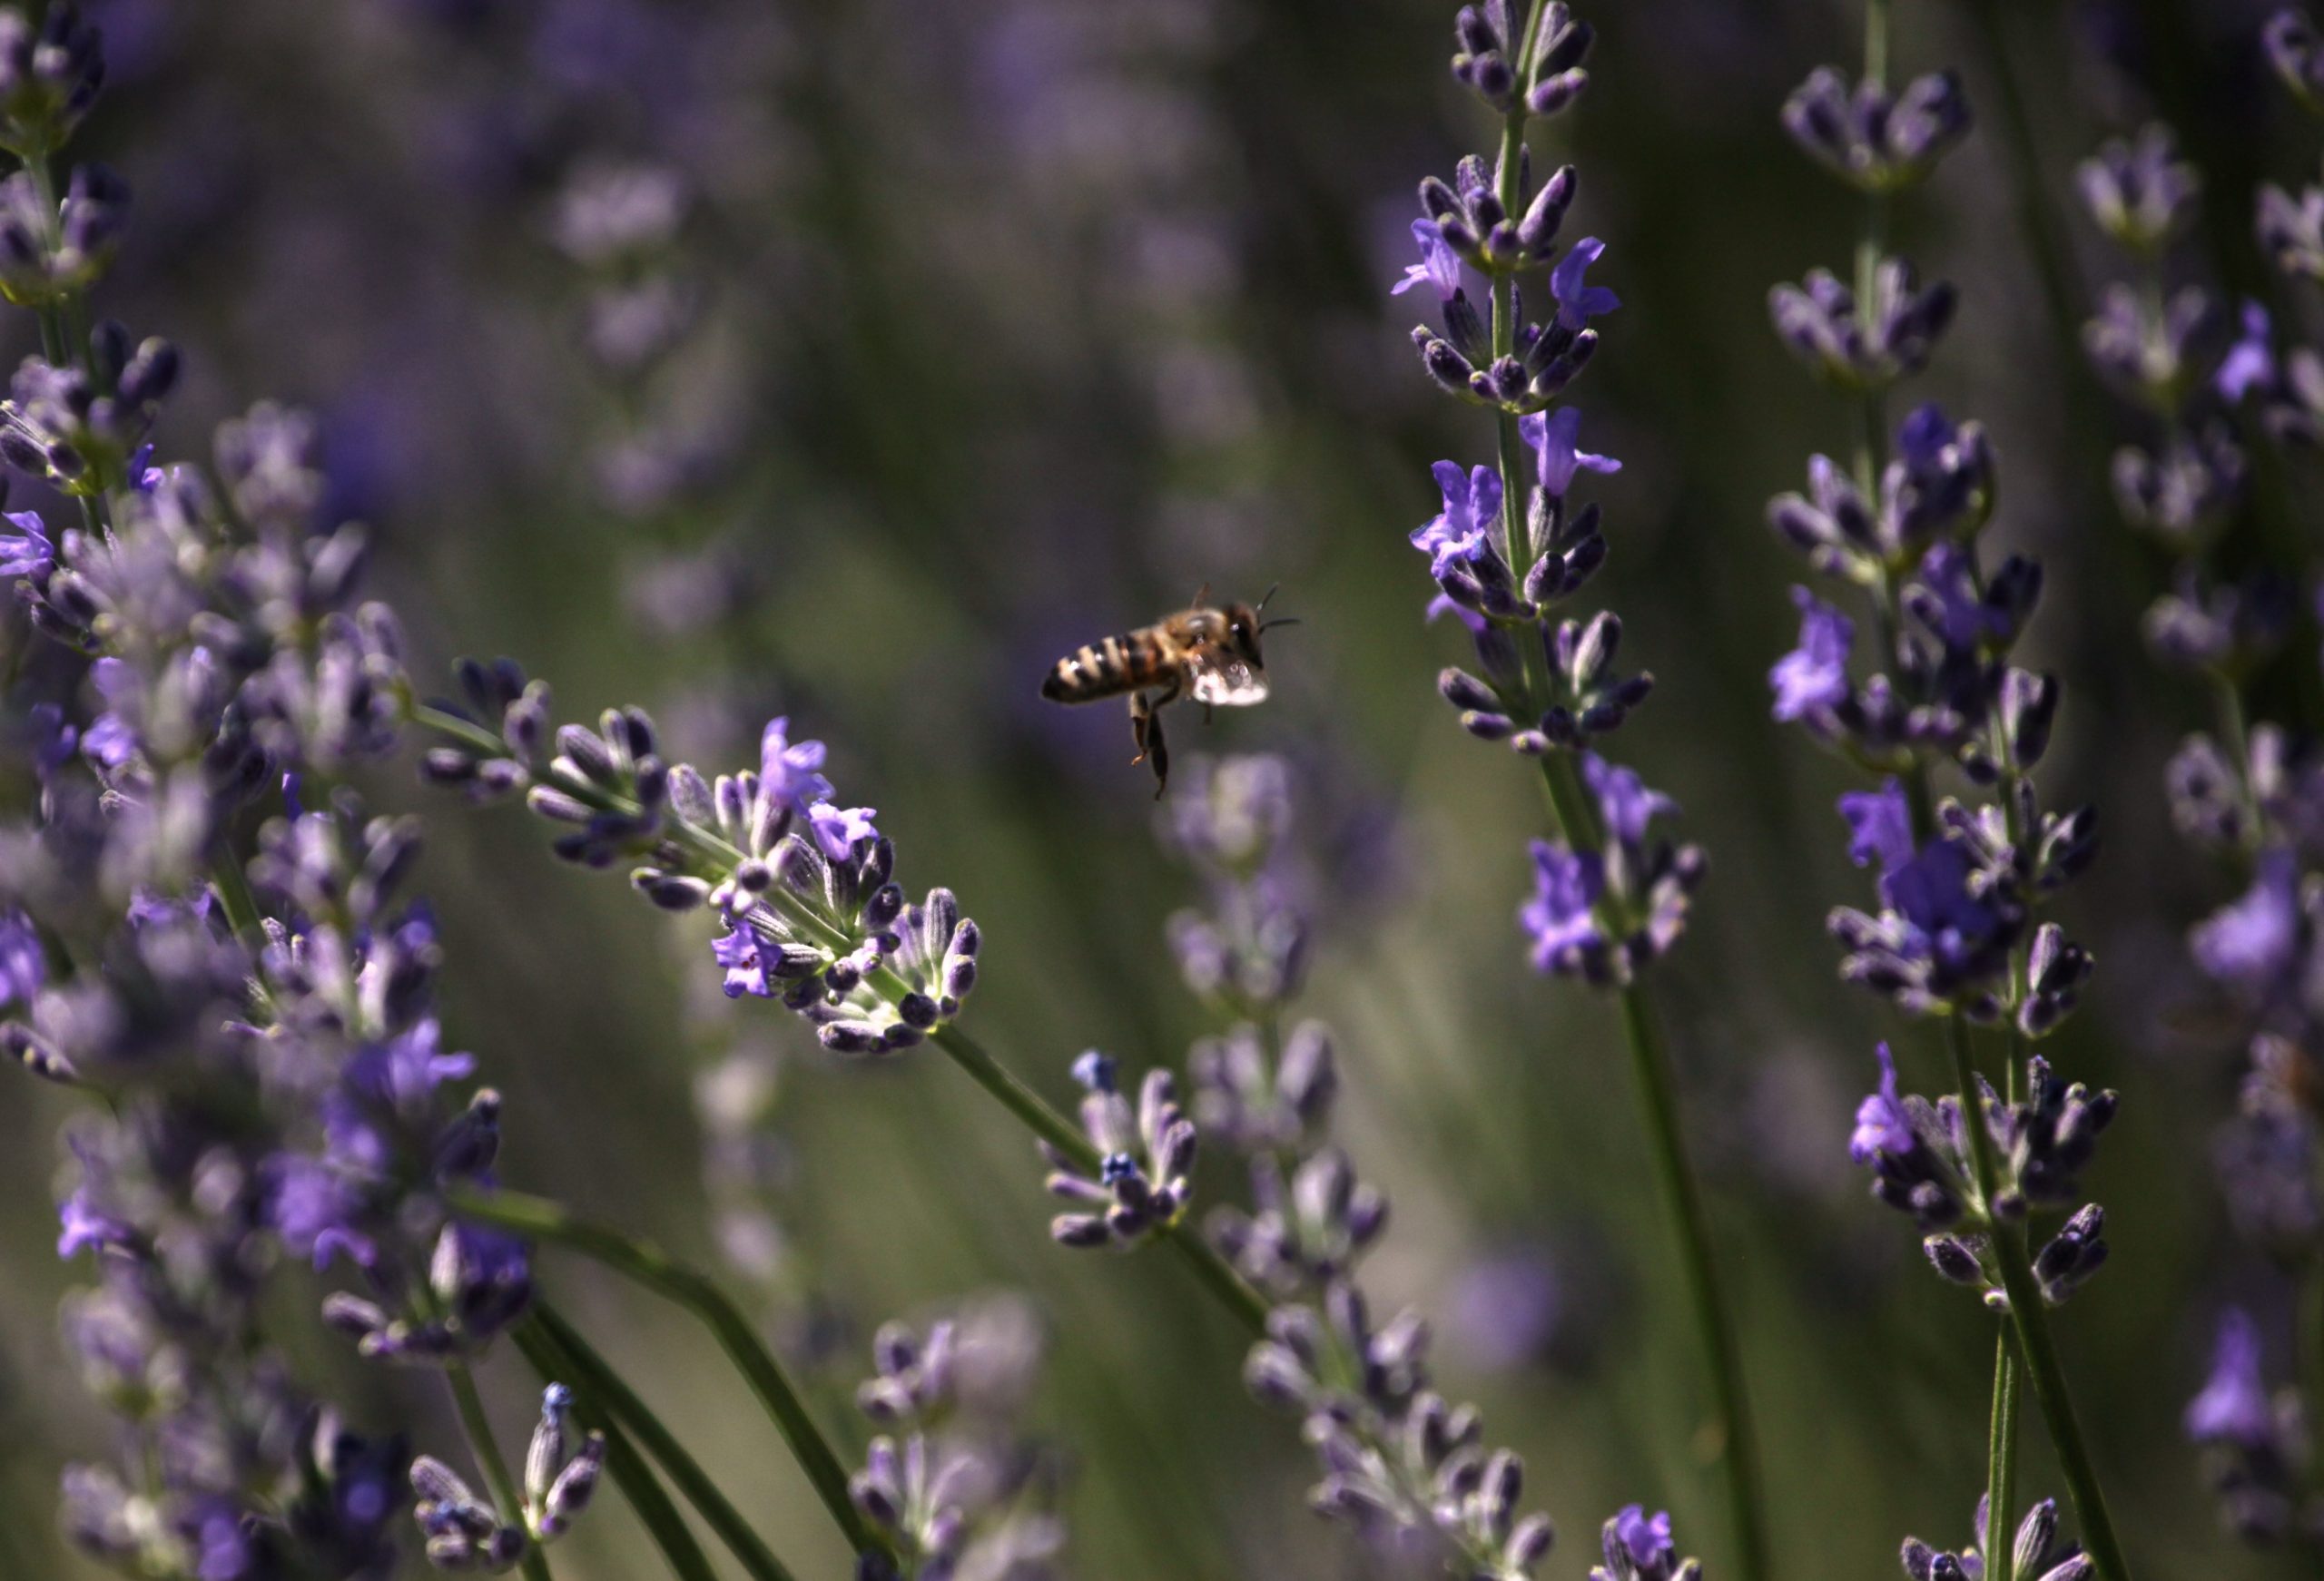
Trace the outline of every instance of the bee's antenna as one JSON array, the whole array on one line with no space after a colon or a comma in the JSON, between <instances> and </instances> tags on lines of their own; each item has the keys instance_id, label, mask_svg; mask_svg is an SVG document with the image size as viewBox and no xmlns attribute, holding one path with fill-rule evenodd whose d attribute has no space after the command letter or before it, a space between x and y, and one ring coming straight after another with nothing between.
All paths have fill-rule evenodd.
<instances>
[{"instance_id":1,"label":"bee's antenna","mask_svg":"<svg viewBox=\"0 0 2324 1581\"><path fill-rule=\"evenodd\" d=\"M1255 608L1256 612L1262 613L1282 585L1278 583L1271 585L1267 592L1258 602Z\"/></svg>"},{"instance_id":2,"label":"bee's antenna","mask_svg":"<svg viewBox=\"0 0 2324 1581\"><path fill-rule=\"evenodd\" d=\"M1276 628L1299 625L1304 623L1297 617L1280 617L1261 623L1259 629L1261 633Z\"/></svg>"}]
</instances>

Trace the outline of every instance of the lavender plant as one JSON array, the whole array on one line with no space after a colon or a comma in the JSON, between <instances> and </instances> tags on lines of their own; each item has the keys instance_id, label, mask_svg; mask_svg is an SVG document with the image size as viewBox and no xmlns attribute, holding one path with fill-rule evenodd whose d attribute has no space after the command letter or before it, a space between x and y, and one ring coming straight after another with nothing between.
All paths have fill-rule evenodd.
<instances>
[{"instance_id":1,"label":"lavender plant","mask_svg":"<svg viewBox=\"0 0 2324 1581\"><path fill-rule=\"evenodd\" d=\"M2094 854L2094 813L2045 810L2032 775L2045 752L2060 697L2058 682L2009 660L2043 587L2040 565L2013 554L1987 571L1977 543L1998 498L1994 454L1979 424L1955 424L1932 404L1909 413L1888 452L1888 388L1925 365L1955 311L1951 287L1926 285L1885 246L1890 198L1921 181L1970 123L1957 83L1941 73L1891 89L1886 0L1866 7L1864 74L1854 86L1828 67L1811 75L1783 110L1795 142L1866 195L1853 290L1821 270L1770 297L1776 330L1813 372L1848 396L1856 437L1852 467L1815 457L1807 490L1772 502L1769 524L1819 574L1865 601L1873 631L1871 670L1856 674L1856 620L1805 588L1796 589L1800 642L1770 672L1774 712L1879 781L1839 799L1856 863L1878 867L1877 909L1835 908L1830 928L1845 952L1840 973L1945 1029L1954 1092L1935 1104L1903 1096L1887 1046L1880 1047L1881 1087L1860 1108L1850 1155L1873 1171L1875 1195L1913 1216L1938 1273L1976 1290L2007 1321L1997 1345L1982 1549L2000 1556L2011 1532L2020 1368L2040 1402L2098 1574L2121 1581L2128 1573L2047 1327L2046 1307L2065 1300L2106 1258L2102 1210L2084 1204L2035 1251L2031 1215L2069 1204L2115 1097L2061 1080L2024 1046L2052 1034L2073 1008L2092 970L2089 954L2039 913ZM1999 1091L1977 1069L1971 1024L2002 1028L2006 1061ZM1963 775L1971 800L1935 799L1935 771L1949 762Z\"/></svg>"},{"instance_id":2,"label":"lavender plant","mask_svg":"<svg viewBox=\"0 0 2324 1581\"><path fill-rule=\"evenodd\" d=\"M92 1386L123 1416L125 1468L76 1468L66 1476L68 1524L84 1547L143 1576L385 1575L407 1457L400 1439L367 1442L306 1399L265 1331L260 1306L281 1254L350 1270L358 1286L326 1297L320 1316L369 1357L424 1366L443 1376L487 1488L480 1497L445 1461L422 1456L410 1469L428 1557L440 1566L548 1572L544 1550L586 1507L609 1442L574 1425L572 1390L552 1383L520 1486L499 1454L470 1365L534 1305L530 1251L522 1237L458 1214L458 1193L492 1187L501 1103L488 1088L458 1097L473 1060L446 1048L429 1001L441 952L428 911L399 898L419 847L411 820L373 817L334 779L396 744L405 693L397 622L384 605L357 602L366 551L359 527L322 527L310 423L268 405L219 430L213 468L153 466L143 437L178 367L172 349L84 317L99 250L67 236L71 205L125 201L118 182L84 176L56 200L49 163L103 74L96 36L63 5L37 25L0 13L18 229L19 296L39 314L44 351L20 368L4 407L8 464L78 503L82 525L54 532L37 512L15 515L8 571L31 624L59 653L34 763L43 789L35 820L9 831L0 880L15 940L5 1043L33 1072L98 1101L74 1122L61 1253L97 1252L104 1282L69 1308ZM643 1507L651 1474L632 1464L618 1473L682 1575L703 1574L674 1511ZM745 1560L762 1578L783 1575L762 1548Z\"/></svg>"},{"instance_id":3,"label":"lavender plant","mask_svg":"<svg viewBox=\"0 0 2324 1581\"><path fill-rule=\"evenodd\" d=\"M2094 362L2145 405L2167 434L2162 462L2129 448L2117 462L2118 495L2129 523L2162 537L2172 557L2172 585L2146 616L2147 643L2159 664L2201 682L2211 702L2211 728L2188 736L2166 771L2173 821L2181 833L2249 887L2188 934L2193 962L2223 997L2249 1059L2237 1115L2219 1134L2214 1155L2231 1223L2312 1299L2324 1280L2315 1183L2317 1112L2310 1088L2313 1015L2304 984L2319 779L2312 744L2282 721L2252 722L2252 697L2292 629L2306 551L2254 557L2230 542L2251 505L2237 418L2293 449L2314 446L2318 353L2299 344L2280 354L2269 309L2247 300L2231 340L2227 306L2198 280L2165 294L2168 244L2190 228L2201 181L2160 128L2150 128L2134 145L2112 144L2083 169L2083 196L2099 225L2141 263L2139 293L2116 286L2086 334ZM2271 1394L2264 1380L2261 1331L2247 1311L2231 1306L2221 1316L2211 1374L2184 1413L2230 1530L2253 1542L2314 1541L2319 1509L2305 1402L2320 1384L2313 1335L2303 1336L2303 1379ZM2258 193L2255 229L2261 250L2294 290L2318 270L2310 240L2324 195L2268 185ZM2313 110L2319 44L2304 15L2287 9L2263 28L2264 54L2297 101Z\"/></svg>"},{"instance_id":4,"label":"lavender plant","mask_svg":"<svg viewBox=\"0 0 2324 1581\"><path fill-rule=\"evenodd\" d=\"M905 891L887 837L902 761L868 757L873 722L773 681L827 569L743 537L719 448L737 412L778 398L743 295L803 303L800 394L822 413L802 470L911 515L996 429L943 436L946 339L980 347L951 394L1012 404L985 339L1018 336L1045 402L1152 374L1159 476L1135 478L1177 539L1246 568L1285 546L1247 483L1269 452L1247 440L1267 340L1222 312L1247 239L1227 234L1223 183L1189 182L1186 103L1134 97L1196 60L1230 82L1306 22L1208 1L1161 3L1132 22L1035 0L859 20L826 6L772 20L706 89L685 25L599 0L399 7L378 36L525 60L575 97L547 105L497 79L463 106L501 172L441 174L505 244L520 196L566 173L551 231L582 291L577 337L604 419L566 495L524 490L525 510L618 514L627 633L681 679L562 728L548 687L508 662L460 664L451 702L422 701L394 614L365 594L369 541L340 525L315 422L261 404L215 434L203 460L158 460L151 440L182 430L180 356L95 319L114 260L136 259L117 176L65 167L66 139L97 101L102 51L70 6L0 11L0 290L43 345L0 404L0 457L20 476L0 568L17 604L1 640L2 761L33 811L0 830L0 1040L74 1112L66 1126L59 1242L90 1283L64 1321L67 1355L113 1421L103 1460L65 1479L66 1521L85 1548L129 1574L384 1576L419 1559L537 1576L564 1560L600 1479L633 1506L684 1581L792 1574L669 1422L558 1308L558 1259L601 1262L698 1317L785 1439L855 1572L873 1580L1059 1574L1065 1563L1060 1458L1026 1429L1035 1325L1015 1301L971 1303L873 1340L867 1427L820 1416L786 1370L836 1355L831 1290L793 1246L775 1047L807 1027L826 1069L912 1058L925 1044L972 1078L1039 1142L1061 1243L1178 1262L1250 1335L1245 1380L1315 1456L1312 1502L1380 1553L1456 1576L1533 1576L1553 1538L1513 1454L1432 1378L1429 1325L1391 1290L1388 1195L1358 1167L1343 1079L1364 1075L1305 998L1318 912L1295 851L1295 778L1281 758L1184 764L1164 834L1202 891L1163 935L1209 1031L1177 1067L1033 1052L1020 1079L966 1025L987 935L946 889ZM2088 812L2038 785L2060 688L2022 661L2040 568L1976 541L1996 512L1997 465L1983 429L1896 408L1889 388L1934 358L1956 309L1886 249L1886 210L1965 137L1959 85L1944 74L1887 88L1885 7L1876 0L1864 82L1819 72L1786 120L1821 166L1866 195L1867 231L1853 280L1814 273L1775 302L1778 329L1817 373L1846 392L1856 452L1774 513L1822 581L1773 677L1777 713L1849 760L1866 777L1843 802L1874 899L1835 913L1845 976L1941 1023L1952 1091L1910 1096L1917 1047L1882 1047L1849 1150L1876 1193L1911 1218L1939 1274L1978 1291L1998 1334L1986 1497L1957 1549L1907 1541L1912 1578L2128 1576L2066 1394L2046 1309L2105 1265L2106 1214L2083 1194L2115 1095L2073 1081L2049 1038L2088 991L2090 956L2046 911L2095 848ZM1563 244L1578 181L1536 176L1531 123L1584 92L1590 35L1561 5L1464 10L1454 73L1498 119L1499 151L1423 187L1419 260L1398 289L1433 296L1423 367L1450 392L1495 412L1492 464L1440 464L1442 511L1413 536L1478 654L1440 679L1466 730L1508 744L1542 778L1551 826L1517 921L1540 973L1577 978L1617 999L1715 1404L1691 1447L1721 1463L1734 1569L1769 1570L1734 1337L1659 1036L1648 968L1675 948L1706 869L1674 805L1617 759L1612 734L1650 693L1616 666L1620 622L1581 603L1609 542L1585 479L1620 464L1585 448L1567 398L1616 303L1594 239ZM2239 897L2190 938L2250 1048L2240 1113L2218 1146L2228 1207L2250 1240L2314 1288L2313 754L2270 667L2297 613L2281 562L2274 580L2244 574L2245 438L2324 431L2324 363L2248 310L2232 343L2176 251L2192 169L2157 138L2104 151L2083 179L2101 222L2140 260L2089 344L2133 403L2137 441L2115 469L2125 511L2172 559L2173 592L2148 621L2165 661L2191 669L2221 711L2173 764L2181 824L2221 855ZM423 777L476 804L517 801L569 863L625 876L668 929L689 994L657 1048L693 1062L715 1275L502 1179L504 1124L434 986L462 967L417 893L421 839L380 770L416 749ZM2270 1294L2225 1316L2187 1427L2237 1530L2304 1541L2318 1528L2307 1405L2275 1384ZM1002 627L967 504L918 521L874 569L899 623L928 587L967 625ZM1033 172L1020 212L960 180L977 157L912 158L934 76ZM845 232L838 251L714 295L690 249L739 241L757 209ZM1124 464L1009 446L1009 532L1061 497L1118 505ZM1591 1581L1678 1581L1700 1575L1664 1514L1631 1505L1604 1523ZM2058 1506L2019 1510L2018 1391L2033 1384L2089 1552L2062 1540ZM2315 193L2262 198L2260 234L2294 277L2324 270ZM1070 370L1078 313L1179 319L1131 339L1120 369ZM503 1457L495 1432L513 1349L543 1392L526 1453ZM2277 68L2304 100L2324 101L2314 35L2296 17L2270 25ZM879 313L946 271L993 279L865 331ZM793 118L828 188L762 160ZM358 1404L310 1373L318 1348L370 1369ZM485 314L488 354L512 385L545 368ZM955 707L981 677L951 663L930 716L991 723ZM686 365L746 345L748 397ZM1078 302L1065 248L1092 244L1109 274ZM775 76L811 101L734 121ZM399 1380L441 1388L466 1445ZM1047 290L1025 292L1011 267L1039 261Z\"/></svg>"},{"instance_id":5,"label":"lavender plant","mask_svg":"<svg viewBox=\"0 0 2324 1581\"><path fill-rule=\"evenodd\" d=\"M1428 1386L1428 1323L1413 1310L1377 1323L1357 1280L1360 1263L1387 1224L1388 1201L1329 1139L1337 1072L1329 1029L1314 1021L1278 1036L1312 922L1283 886L1295 819L1290 767L1280 759L1245 756L1202 763L1192 777L1197 790L1169 815L1165 833L1207 877L1211 908L1175 916L1170 928L1187 985L1236 1019L1193 1055L1198 1111L1249 1170L1251 1209L1222 1205L1209 1214L1207 1232L1242 1275L1270 1300L1265 1336L1250 1350L1244 1378L1261 1400L1298 1415L1324 1474L1309 1498L1314 1508L1393 1550L1441 1559L1455 1575L1531 1577L1551 1550L1555 1530L1546 1515L1520 1515L1524 1466L1512 1450L1485 1448L1477 1408L1452 1405ZM1090 1054L1076 1070L1084 1081L1111 1088L1110 1061ZM1190 1153L1194 1123L1177 1122ZM1072 1239L1073 1221L1059 1220L1059 1238Z\"/></svg>"},{"instance_id":6,"label":"lavender plant","mask_svg":"<svg viewBox=\"0 0 2324 1581\"><path fill-rule=\"evenodd\" d=\"M1518 915L1536 970L1581 978L1617 994L1656 1174L1671 1223L1714 1401L1706 1439L1717 1447L1740 1576L1753 1581L1768 1570L1767 1541L1741 1360L1713 1261L1708 1223L1683 1139L1674 1081L1640 974L1675 945L1708 864L1701 849L1658 835L1652 825L1677 807L1597 750L1651 692L1651 675L1616 671L1622 623L1612 612L1559 618L1609 554L1597 505L1571 498L1581 472L1615 472L1620 462L1579 449L1580 410L1558 404L1600 344L1591 320L1620 305L1614 291L1586 280L1605 244L1586 237L1561 250L1558 238L1580 185L1571 164L1537 179L1530 167L1529 123L1561 113L1585 90L1593 29L1560 3L1495 1L1459 12L1452 74L1502 121L1497 159L1464 156L1450 182L1426 178L1413 233L1422 256L1394 290L1430 289L1441 308L1443 330L1418 326L1413 335L1427 373L1449 394L1494 412L1497 465L1436 464L1443 511L1411 535L1439 589L1429 614L1452 614L1471 633L1482 674L1448 667L1438 685L1469 732L1535 761L1557 838L1531 842L1535 890ZM1552 312L1527 321L1519 278L1546 270ZM1470 270L1484 277L1485 311L1469 295Z\"/></svg>"}]
</instances>

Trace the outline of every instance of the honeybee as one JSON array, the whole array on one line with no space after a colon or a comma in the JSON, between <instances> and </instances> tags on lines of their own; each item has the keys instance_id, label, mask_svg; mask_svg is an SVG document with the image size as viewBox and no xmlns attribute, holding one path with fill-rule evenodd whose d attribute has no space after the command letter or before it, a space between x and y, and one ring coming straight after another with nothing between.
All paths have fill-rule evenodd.
<instances>
[{"instance_id":1,"label":"honeybee","mask_svg":"<svg viewBox=\"0 0 2324 1581\"><path fill-rule=\"evenodd\" d=\"M1167 790L1168 754L1159 712L1188 693L1208 712L1213 706L1243 707L1263 702L1269 692L1260 645L1264 631L1297 624L1295 620L1262 618L1274 589L1256 604L1210 605L1206 585L1191 606L1144 628L1106 638L1059 661L1042 682L1041 696L1062 704L1083 704L1127 693L1137 752L1131 762L1149 762L1157 780L1157 800Z\"/></svg>"}]
</instances>

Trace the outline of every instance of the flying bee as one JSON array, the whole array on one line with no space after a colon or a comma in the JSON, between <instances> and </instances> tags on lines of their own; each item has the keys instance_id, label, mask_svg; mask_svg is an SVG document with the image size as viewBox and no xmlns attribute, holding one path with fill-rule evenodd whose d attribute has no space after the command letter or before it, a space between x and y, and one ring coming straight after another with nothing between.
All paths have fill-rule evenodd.
<instances>
[{"instance_id":1,"label":"flying bee","mask_svg":"<svg viewBox=\"0 0 2324 1581\"><path fill-rule=\"evenodd\" d=\"M1274 589L1256 604L1210 605L1206 585L1196 596L1195 605L1143 628L1106 638L1059 661L1042 682L1043 698L1066 704L1082 704L1127 694L1137 756L1131 762L1149 761L1157 781L1157 800L1167 788L1168 755L1159 712L1187 694L1205 705L1206 718L1213 706L1243 707L1263 702L1269 692L1261 651L1261 635L1268 629L1297 624L1295 620L1262 618Z\"/></svg>"}]
</instances>

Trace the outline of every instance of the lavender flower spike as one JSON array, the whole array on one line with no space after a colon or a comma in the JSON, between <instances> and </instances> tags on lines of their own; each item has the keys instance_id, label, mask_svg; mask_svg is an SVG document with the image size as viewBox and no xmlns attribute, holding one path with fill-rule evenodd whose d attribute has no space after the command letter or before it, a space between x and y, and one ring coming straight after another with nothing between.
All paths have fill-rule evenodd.
<instances>
[{"instance_id":1,"label":"lavender flower spike","mask_svg":"<svg viewBox=\"0 0 2324 1581\"><path fill-rule=\"evenodd\" d=\"M958 1576L1018 1576L1049 1574L1067 1535L1054 1507L1056 1473L1019 1424L1037 1375L1041 1344L1038 1322L1019 1299L999 1295L967 1303L920 1333L901 1322L882 1325L873 1342L875 1374L858 1393L859 1406L886 1430L871 1439L863 1468L850 1479L850 1496L881 1546L860 1556L856 1575L863 1581Z\"/></svg>"},{"instance_id":2,"label":"lavender flower spike","mask_svg":"<svg viewBox=\"0 0 2324 1581\"><path fill-rule=\"evenodd\" d=\"M524 1517L533 1538L545 1544L565 1534L589 1502L604 1467L606 1442L602 1432L577 1433L572 1419L573 1394L565 1385L552 1383L544 1390L540 1419L530 1439L524 1471Z\"/></svg>"},{"instance_id":3,"label":"lavender flower spike","mask_svg":"<svg viewBox=\"0 0 2324 1581\"><path fill-rule=\"evenodd\" d=\"M2260 1335L2249 1313L2231 1307L2221 1316L2210 1376L2184 1412L2187 1437L2202 1450L2207 1474L2218 1497L2223 1524L2247 1541L2272 1542L2316 1514L2313 1498L2302 1503L2300 1470L2306 1457L2306 1429L2297 1389L2271 1392L2265 1380Z\"/></svg>"},{"instance_id":4,"label":"lavender flower spike","mask_svg":"<svg viewBox=\"0 0 2324 1581\"><path fill-rule=\"evenodd\" d=\"M1101 1156L1100 1173L1095 1180L1078 1172L1070 1157L1044 1141L1042 1150L1053 1167L1047 1184L1050 1193L1086 1210L1058 1215L1051 1227L1054 1238L1068 1247L1133 1246L1177 1224L1192 1195L1191 1173L1197 1144L1196 1127L1177 1106L1171 1074L1158 1067L1147 1073L1135 1111L1116 1085L1114 1061L1092 1049L1076 1059L1072 1074L1087 1093L1081 1106L1082 1126Z\"/></svg>"}]
</instances>

